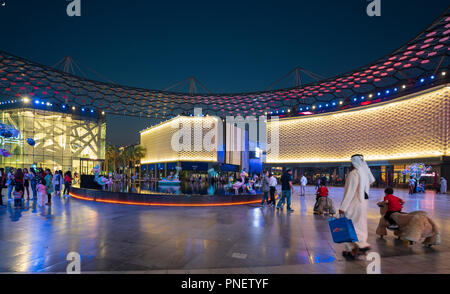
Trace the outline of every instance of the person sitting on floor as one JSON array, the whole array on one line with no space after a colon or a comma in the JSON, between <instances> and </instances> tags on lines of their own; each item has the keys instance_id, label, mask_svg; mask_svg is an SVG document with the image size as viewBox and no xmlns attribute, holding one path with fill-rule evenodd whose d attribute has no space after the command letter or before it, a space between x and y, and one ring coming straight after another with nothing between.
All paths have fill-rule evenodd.
<instances>
[{"instance_id":1,"label":"person sitting on floor","mask_svg":"<svg viewBox=\"0 0 450 294\"><path fill-rule=\"evenodd\" d=\"M387 204L388 208L386 213L384 217L389 223L390 224L389 228L392 229L396 229L399 227L398 226L394 220L392 219L391 215L396 212L401 213L405 201L396 196L392 195L394 194L393 188L389 187L385 189L385 194L384 201L378 204Z\"/></svg>"},{"instance_id":2,"label":"person sitting on floor","mask_svg":"<svg viewBox=\"0 0 450 294\"><path fill-rule=\"evenodd\" d=\"M329 214L334 215L335 211L332 200L328 197L329 193L329 191L324 181L321 181L320 187L318 188L317 192L316 203L314 207L314 214Z\"/></svg>"}]
</instances>

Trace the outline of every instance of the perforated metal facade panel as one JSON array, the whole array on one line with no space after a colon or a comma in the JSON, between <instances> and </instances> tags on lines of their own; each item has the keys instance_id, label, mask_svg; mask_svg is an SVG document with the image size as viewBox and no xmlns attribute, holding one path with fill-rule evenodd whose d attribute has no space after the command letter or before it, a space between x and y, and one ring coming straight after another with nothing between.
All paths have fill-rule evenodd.
<instances>
[{"instance_id":1,"label":"perforated metal facade panel","mask_svg":"<svg viewBox=\"0 0 450 294\"><path fill-rule=\"evenodd\" d=\"M216 143L213 151L208 151L203 144L199 145L194 143L202 142L212 134L214 126L218 122L216 118L212 117L178 117L141 132L141 144L147 149L146 156L140 161L144 164L181 161L192 161L213 162L217 162L217 141L214 139L207 141ZM178 151L172 147L172 141L173 137L180 138L175 134L183 127L190 125L191 133L189 148ZM200 127L199 131L194 130L196 122ZM202 148L200 151L196 151L195 146ZM183 143L182 139L179 143Z\"/></svg>"},{"instance_id":2,"label":"perforated metal facade panel","mask_svg":"<svg viewBox=\"0 0 450 294\"><path fill-rule=\"evenodd\" d=\"M283 119L278 122L280 147L278 157L268 150L267 157L267 163L339 162L348 161L353 154L362 153L368 161L432 157L440 156L449 154L448 141L450 137L449 129L450 113L450 88L446 86L426 93L417 94L380 105L363 107L358 110L351 110L302 118ZM269 121L268 132L269 143L271 140L271 126Z\"/></svg>"}]
</instances>

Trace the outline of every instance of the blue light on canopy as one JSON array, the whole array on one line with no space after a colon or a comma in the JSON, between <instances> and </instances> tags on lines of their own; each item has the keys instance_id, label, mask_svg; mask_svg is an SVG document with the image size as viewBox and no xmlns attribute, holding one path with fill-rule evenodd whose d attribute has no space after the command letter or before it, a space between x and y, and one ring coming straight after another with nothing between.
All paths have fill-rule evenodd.
<instances>
[{"instance_id":1,"label":"blue light on canopy","mask_svg":"<svg viewBox=\"0 0 450 294\"><path fill-rule=\"evenodd\" d=\"M34 147L36 144L35 140L31 138L29 138L28 137L27 142L30 146Z\"/></svg>"},{"instance_id":2,"label":"blue light on canopy","mask_svg":"<svg viewBox=\"0 0 450 294\"><path fill-rule=\"evenodd\" d=\"M4 157L11 157L11 154L8 150L4 149L0 149L0 155Z\"/></svg>"},{"instance_id":3,"label":"blue light on canopy","mask_svg":"<svg viewBox=\"0 0 450 294\"><path fill-rule=\"evenodd\" d=\"M6 124L0 123L0 136L1 136L5 138L15 138L19 136L20 132L16 129Z\"/></svg>"}]
</instances>

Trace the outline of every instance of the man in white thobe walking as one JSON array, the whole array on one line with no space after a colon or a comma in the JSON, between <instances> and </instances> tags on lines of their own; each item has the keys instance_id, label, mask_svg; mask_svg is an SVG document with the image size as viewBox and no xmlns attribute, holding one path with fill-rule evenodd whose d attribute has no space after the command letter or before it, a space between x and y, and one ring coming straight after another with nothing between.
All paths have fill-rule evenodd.
<instances>
[{"instance_id":1,"label":"man in white thobe walking","mask_svg":"<svg viewBox=\"0 0 450 294\"><path fill-rule=\"evenodd\" d=\"M443 177L441 177L440 186L440 194L446 194L447 192L447 180Z\"/></svg>"},{"instance_id":2,"label":"man in white thobe walking","mask_svg":"<svg viewBox=\"0 0 450 294\"><path fill-rule=\"evenodd\" d=\"M301 178L300 183L301 181L300 190L300 196L305 196L306 194L306 186L308 182L306 177L305 176L304 174Z\"/></svg>"},{"instance_id":3,"label":"man in white thobe walking","mask_svg":"<svg viewBox=\"0 0 450 294\"><path fill-rule=\"evenodd\" d=\"M351 160L353 169L348 175L345 184L344 195L339 212L352 220L359 241L356 243L346 243L347 247L353 256L357 255L360 250L364 252L370 249L370 245L367 241L368 237L367 212L369 194L370 186L376 181L362 155L354 155Z\"/></svg>"}]
</instances>

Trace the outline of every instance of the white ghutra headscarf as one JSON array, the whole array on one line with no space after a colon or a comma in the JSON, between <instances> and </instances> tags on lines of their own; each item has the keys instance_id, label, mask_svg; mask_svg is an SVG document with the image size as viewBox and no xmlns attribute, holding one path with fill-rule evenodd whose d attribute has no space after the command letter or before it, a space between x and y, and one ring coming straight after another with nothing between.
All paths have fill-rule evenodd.
<instances>
[{"instance_id":1,"label":"white ghutra headscarf","mask_svg":"<svg viewBox=\"0 0 450 294\"><path fill-rule=\"evenodd\" d=\"M354 167L356 168L359 175L360 185L360 194L361 200L363 200L365 196L365 194L369 195L370 186L376 181L370 169L364 159L363 155L356 155L352 156L351 161Z\"/></svg>"}]
</instances>

